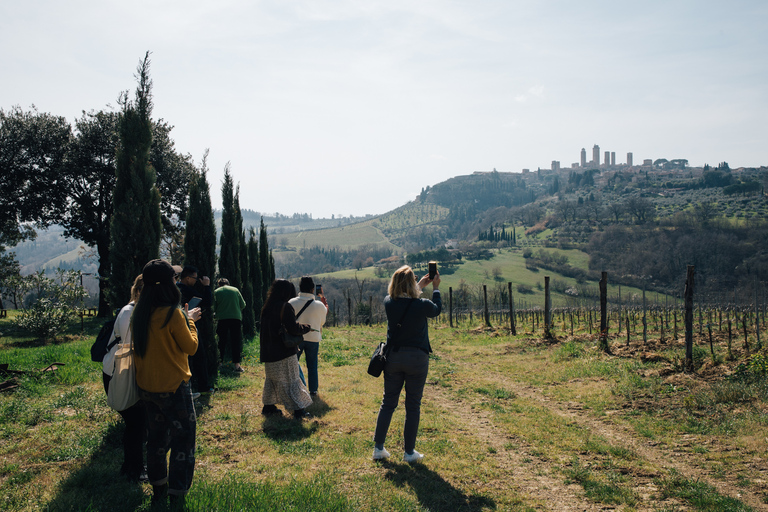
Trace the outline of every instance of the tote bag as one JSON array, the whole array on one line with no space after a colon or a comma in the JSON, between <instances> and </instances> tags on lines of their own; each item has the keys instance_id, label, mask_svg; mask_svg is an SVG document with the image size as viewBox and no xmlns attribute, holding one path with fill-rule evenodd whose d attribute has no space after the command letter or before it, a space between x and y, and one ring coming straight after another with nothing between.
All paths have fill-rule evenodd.
<instances>
[{"instance_id":1,"label":"tote bag","mask_svg":"<svg viewBox=\"0 0 768 512\"><path fill-rule=\"evenodd\" d=\"M119 347L115 355L113 376L109 383L107 403L110 407L117 411L122 411L127 409L137 403L139 399L138 388L136 382L134 355L132 344L127 344Z\"/></svg>"}]
</instances>

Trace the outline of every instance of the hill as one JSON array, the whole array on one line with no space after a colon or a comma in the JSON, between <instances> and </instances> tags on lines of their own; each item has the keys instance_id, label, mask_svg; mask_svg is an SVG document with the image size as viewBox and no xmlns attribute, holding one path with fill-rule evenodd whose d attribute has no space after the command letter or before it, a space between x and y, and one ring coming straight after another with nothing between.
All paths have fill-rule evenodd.
<instances>
[{"instance_id":1,"label":"hill","mask_svg":"<svg viewBox=\"0 0 768 512\"><path fill-rule=\"evenodd\" d=\"M429 259L440 259L442 267L456 265L458 275L472 266L468 262L498 258L494 268L483 263L481 273L495 270L517 284L530 285L518 270L525 264L503 260L496 249L544 249L579 250L579 264L570 256L571 267L582 269L579 274L550 263L546 270L585 282L593 281L598 272L606 270L614 283L679 295L687 264L696 265L697 287L704 291L743 289L750 294L755 282L768 281L768 202L764 193L768 167L731 169L724 162L716 168L665 167L662 161L655 166L623 168L542 170L526 173L479 172L453 178L424 189L416 199L384 215L337 219L313 219L306 214L264 216L279 277L295 277L302 274L347 275L367 269L371 275L385 276L404 261L414 265ZM50 229L51 241L29 242L20 245L16 251L28 272L68 255L65 261L73 260L76 241L55 240L56 229ZM260 213L243 209L245 226L258 225L262 218ZM467 283L477 283L476 273L468 270Z\"/></svg>"}]
</instances>

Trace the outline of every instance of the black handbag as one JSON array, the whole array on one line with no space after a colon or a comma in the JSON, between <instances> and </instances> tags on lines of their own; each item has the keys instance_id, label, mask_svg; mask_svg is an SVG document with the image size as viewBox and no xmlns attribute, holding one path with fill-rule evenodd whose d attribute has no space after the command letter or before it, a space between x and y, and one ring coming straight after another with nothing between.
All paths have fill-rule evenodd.
<instances>
[{"instance_id":1,"label":"black handbag","mask_svg":"<svg viewBox=\"0 0 768 512\"><path fill-rule=\"evenodd\" d=\"M383 371L386 364L387 357L391 343L380 342L376 349L374 351L368 366L367 373L372 376L379 377ZM399 331L403 320L410 306L413 301L411 300L406 307L402 316L396 327Z\"/></svg>"},{"instance_id":2,"label":"black handbag","mask_svg":"<svg viewBox=\"0 0 768 512\"><path fill-rule=\"evenodd\" d=\"M386 363L386 350L387 346L385 342L380 342L374 351L369 363L367 371L368 374L375 377L379 377L383 371Z\"/></svg>"},{"instance_id":3,"label":"black handbag","mask_svg":"<svg viewBox=\"0 0 768 512\"><path fill-rule=\"evenodd\" d=\"M296 335L292 334L286 330L283 324L282 319L282 313L284 310L285 304L281 313L281 323L280 327L279 332L280 337L285 347L291 349L291 348L296 349L304 340L302 335ZM308 301L295 317L297 319L303 312L311 303L313 301Z\"/></svg>"}]
</instances>

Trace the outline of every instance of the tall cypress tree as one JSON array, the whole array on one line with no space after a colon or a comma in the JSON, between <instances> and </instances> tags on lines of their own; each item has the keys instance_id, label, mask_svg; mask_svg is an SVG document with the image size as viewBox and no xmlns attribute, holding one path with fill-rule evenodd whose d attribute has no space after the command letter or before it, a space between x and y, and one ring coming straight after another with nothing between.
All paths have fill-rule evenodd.
<instances>
[{"instance_id":1,"label":"tall cypress tree","mask_svg":"<svg viewBox=\"0 0 768 512\"><path fill-rule=\"evenodd\" d=\"M270 258L267 236L267 231L262 217L260 222L259 245L259 261L262 272L262 304L265 302L268 291L271 286L273 279L271 279L269 270L270 266L269 262Z\"/></svg>"},{"instance_id":2,"label":"tall cypress tree","mask_svg":"<svg viewBox=\"0 0 768 512\"><path fill-rule=\"evenodd\" d=\"M134 101L128 100L126 92L121 95L120 102L122 109L118 125L119 141L116 158L116 183L113 198L113 213L111 223L111 248L110 255L111 265L110 294L113 306L121 306L130 300L130 289L135 277L142 272L143 267L148 261L158 258L162 229L160 211L160 194L155 184L156 174L149 160L152 138L151 112L152 108L151 93L152 82L149 76L149 51L137 69L138 85Z\"/></svg>"},{"instance_id":3,"label":"tall cypress tree","mask_svg":"<svg viewBox=\"0 0 768 512\"><path fill-rule=\"evenodd\" d=\"M240 207L239 196L239 187L238 185L234 200L234 207L236 215L236 227L238 228L239 242L239 254L241 289L241 293L246 304L246 307L242 314L242 325L243 333L248 337L253 337L255 334L255 321L252 308L253 298L253 289L249 274L248 248L245 237L245 232L243 229L243 219Z\"/></svg>"},{"instance_id":4,"label":"tall cypress tree","mask_svg":"<svg viewBox=\"0 0 768 512\"><path fill-rule=\"evenodd\" d=\"M253 303L249 305L253 310L255 322L257 325L260 320L261 309L263 305L262 294L262 274L260 265L258 244L254 228L251 226L249 229L248 250L249 258L249 276L252 283L252 287Z\"/></svg>"},{"instance_id":5,"label":"tall cypress tree","mask_svg":"<svg viewBox=\"0 0 768 512\"><path fill-rule=\"evenodd\" d=\"M240 231L237 226L237 215L235 211L234 186L230 170L230 164L226 163L225 172L222 188L222 209L219 266L219 273L221 277L227 278L232 286L241 288L240 273L240 251L239 247Z\"/></svg>"},{"instance_id":6,"label":"tall cypress tree","mask_svg":"<svg viewBox=\"0 0 768 512\"><path fill-rule=\"evenodd\" d=\"M193 174L189 188L189 202L184 240L184 263L198 267L200 275L214 276L216 266L216 231L210 193L210 188L207 178L207 163L208 151L206 150L199 170ZM196 323L199 338L203 341L202 346L207 350L208 374L212 385L218 373L218 364L219 358L215 341L213 312L208 308L203 310L201 319Z\"/></svg>"}]
</instances>

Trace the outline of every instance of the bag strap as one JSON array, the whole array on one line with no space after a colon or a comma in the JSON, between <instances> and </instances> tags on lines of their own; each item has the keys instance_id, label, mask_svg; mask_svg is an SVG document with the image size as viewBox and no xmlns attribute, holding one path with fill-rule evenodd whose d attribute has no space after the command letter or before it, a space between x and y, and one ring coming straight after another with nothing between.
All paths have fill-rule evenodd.
<instances>
[{"instance_id":1,"label":"bag strap","mask_svg":"<svg viewBox=\"0 0 768 512\"><path fill-rule=\"evenodd\" d=\"M399 321L396 325L398 331L402 328L402 323L406 315L408 310L415 299L411 298L408 303ZM388 351L394 349L396 352L399 351L399 345L392 340L388 340L387 344L388 348Z\"/></svg>"},{"instance_id":2,"label":"bag strap","mask_svg":"<svg viewBox=\"0 0 768 512\"><path fill-rule=\"evenodd\" d=\"M307 302L301 309L296 316L296 319L298 319L301 314L307 309L312 302L314 302L314 299L311 299L307 301Z\"/></svg>"},{"instance_id":3,"label":"bag strap","mask_svg":"<svg viewBox=\"0 0 768 512\"><path fill-rule=\"evenodd\" d=\"M402 324L403 321L407 313L407 312L411 305L414 299L410 299L399 321L396 326L399 330L401 328Z\"/></svg>"},{"instance_id":4,"label":"bag strap","mask_svg":"<svg viewBox=\"0 0 768 512\"><path fill-rule=\"evenodd\" d=\"M117 344L121 341L121 339L120 335L116 335L114 341L111 342L107 344L105 353L107 353Z\"/></svg>"}]
</instances>

